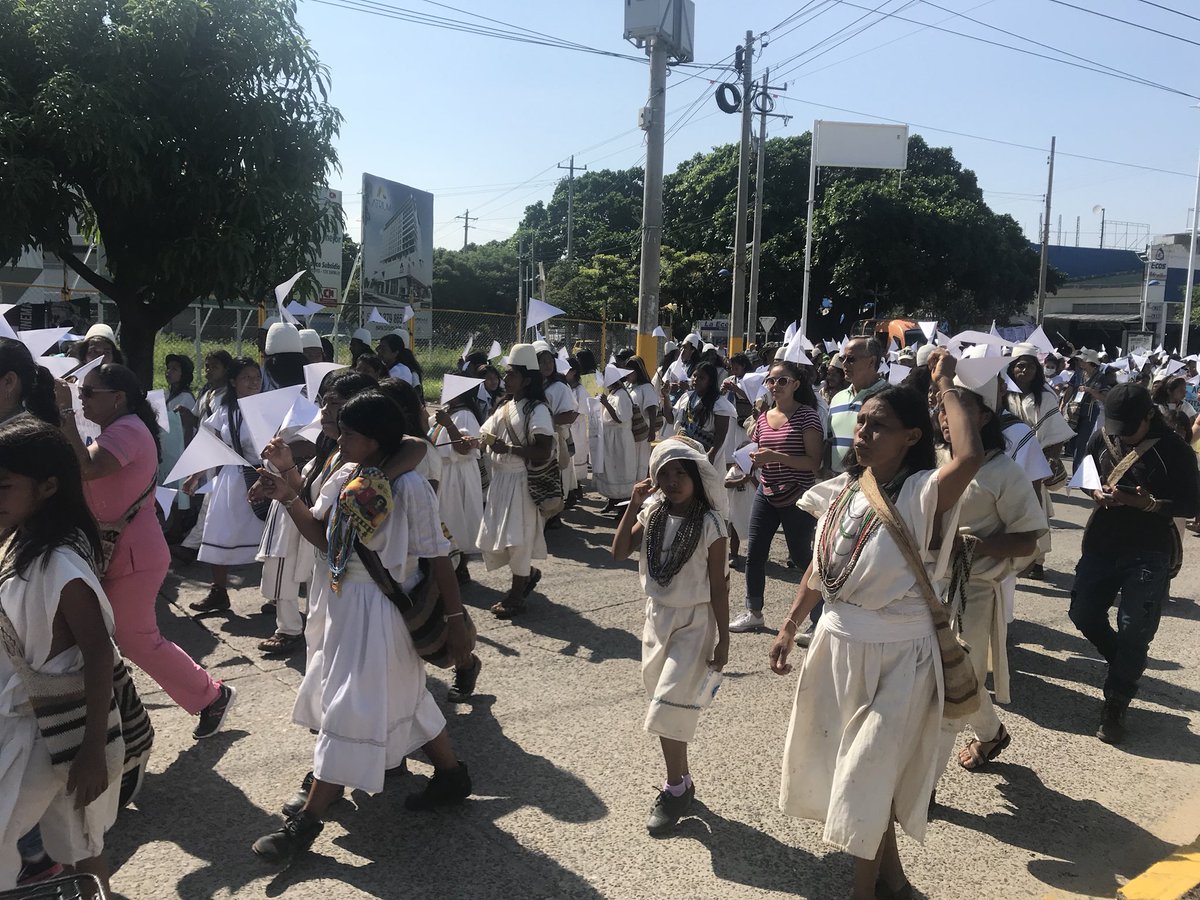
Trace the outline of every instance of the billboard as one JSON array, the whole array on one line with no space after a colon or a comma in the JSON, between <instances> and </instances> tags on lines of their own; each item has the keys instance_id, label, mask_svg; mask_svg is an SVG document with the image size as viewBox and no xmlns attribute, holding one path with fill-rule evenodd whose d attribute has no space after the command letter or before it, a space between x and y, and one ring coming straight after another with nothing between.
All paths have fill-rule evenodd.
<instances>
[{"instance_id":1,"label":"billboard","mask_svg":"<svg viewBox=\"0 0 1200 900\"><path fill-rule=\"evenodd\" d=\"M410 304L415 311L432 305L433 195L406 185L363 173L362 235L362 283L366 304Z\"/></svg>"},{"instance_id":2,"label":"billboard","mask_svg":"<svg viewBox=\"0 0 1200 900\"><path fill-rule=\"evenodd\" d=\"M335 232L321 243L319 255L313 269L313 274L318 284L318 300L326 306L336 306L340 298L342 279L342 241L340 232ZM340 212L342 206L342 191L325 187L318 190L323 204L335 206Z\"/></svg>"},{"instance_id":3,"label":"billboard","mask_svg":"<svg viewBox=\"0 0 1200 900\"><path fill-rule=\"evenodd\" d=\"M907 164L908 130L907 125L885 125L817 120L814 124L814 153L816 166L905 169Z\"/></svg>"}]
</instances>

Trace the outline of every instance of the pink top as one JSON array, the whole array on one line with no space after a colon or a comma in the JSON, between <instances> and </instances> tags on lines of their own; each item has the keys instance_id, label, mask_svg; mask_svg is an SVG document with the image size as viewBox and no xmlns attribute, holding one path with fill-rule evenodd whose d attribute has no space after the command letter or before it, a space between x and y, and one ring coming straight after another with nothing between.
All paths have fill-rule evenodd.
<instances>
[{"instance_id":1,"label":"pink top","mask_svg":"<svg viewBox=\"0 0 1200 900\"><path fill-rule=\"evenodd\" d=\"M136 415L129 414L116 420L103 429L95 442L115 458L121 467L115 474L84 482L84 492L89 507L99 522L113 522L123 517L151 482L156 479L158 463L154 440L146 426ZM135 517L122 531L105 576L105 580L130 574L161 569L164 574L169 564L169 551L155 511L155 498L152 490Z\"/></svg>"}]
</instances>

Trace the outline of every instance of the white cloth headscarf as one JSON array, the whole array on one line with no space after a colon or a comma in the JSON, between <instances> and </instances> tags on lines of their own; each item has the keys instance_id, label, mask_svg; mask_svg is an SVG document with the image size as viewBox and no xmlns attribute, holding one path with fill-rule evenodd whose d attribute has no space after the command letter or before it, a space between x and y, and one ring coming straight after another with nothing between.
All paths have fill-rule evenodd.
<instances>
[{"instance_id":1,"label":"white cloth headscarf","mask_svg":"<svg viewBox=\"0 0 1200 900\"><path fill-rule=\"evenodd\" d=\"M712 510L724 521L729 520L728 498L723 478L719 475L698 443L688 438L676 435L659 442L654 448L650 456L649 469L651 480L656 482L658 472L665 463L675 460L689 460L696 463L699 471L705 496Z\"/></svg>"}]
</instances>

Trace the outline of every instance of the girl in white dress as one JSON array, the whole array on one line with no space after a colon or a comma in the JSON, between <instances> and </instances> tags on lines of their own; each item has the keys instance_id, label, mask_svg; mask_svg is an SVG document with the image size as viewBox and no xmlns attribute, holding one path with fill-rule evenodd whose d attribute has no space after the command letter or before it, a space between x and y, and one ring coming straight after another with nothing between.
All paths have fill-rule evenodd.
<instances>
[{"instance_id":1,"label":"girl in white dress","mask_svg":"<svg viewBox=\"0 0 1200 900\"><path fill-rule=\"evenodd\" d=\"M715 466L724 466L727 440L731 429L735 427L736 411L732 403L720 395L719 371L714 364L702 363L695 368L691 377L691 389L683 394L675 404L675 421L676 433L690 437L700 443Z\"/></svg>"},{"instance_id":2,"label":"girl in white dress","mask_svg":"<svg viewBox=\"0 0 1200 900\"><path fill-rule=\"evenodd\" d=\"M575 403L575 395L563 376L557 372L558 361L548 343L544 341L539 341L534 344L545 389L546 400L555 430L556 444L556 455L561 473L564 498L572 496L578 485L568 448L568 444L571 427L580 415ZM561 527L560 517L556 515L547 522L549 528Z\"/></svg>"},{"instance_id":3,"label":"girl in white dress","mask_svg":"<svg viewBox=\"0 0 1200 900\"><path fill-rule=\"evenodd\" d=\"M401 589L411 592L423 578L418 562L426 559L445 604L451 657L465 662L469 654L469 638L435 496L427 481L411 469L428 446L425 441L408 439L393 400L372 389L353 397L340 410L339 452L344 465L325 482L311 509L279 476L260 470L266 493L282 501L302 535L315 546L328 571L330 592L322 618L324 628L297 696L292 720L317 732L312 779L286 807L284 827L255 841L254 852L272 863L287 863L308 849L323 828L322 815L347 787L377 793L383 789L385 770L399 766L409 754L423 748L436 771L424 790L405 799L408 810L423 810L462 802L472 791L466 767L458 761L445 728L445 720L427 688L424 666L398 607L383 593L359 558L358 544L375 554Z\"/></svg>"},{"instance_id":4,"label":"girl in white dress","mask_svg":"<svg viewBox=\"0 0 1200 900\"><path fill-rule=\"evenodd\" d=\"M603 446L603 470L594 477L598 492L608 500L602 512L610 512L617 508L617 503L630 498L635 480L637 453L632 431L633 398L623 380L619 379L605 387L599 398L602 409L600 420Z\"/></svg>"},{"instance_id":5,"label":"girl in white dress","mask_svg":"<svg viewBox=\"0 0 1200 900\"><path fill-rule=\"evenodd\" d=\"M657 423L660 404L659 393L651 382L644 363L639 356L629 357L625 365L634 370L627 380L630 387L631 398L648 424L649 432L644 440L635 440L636 459L635 480L640 481L648 475L652 443L657 439Z\"/></svg>"},{"instance_id":6,"label":"girl in white dress","mask_svg":"<svg viewBox=\"0 0 1200 900\"><path fill-rule=\"evenodd\" d=\"M126 745L120 735L109 737L114 662L119 658L112 641L114 616L92 565L101 555L100 534L84 498L80 468L72 448L56 429L30 416L21 416L4 424L0 439L0 604L6 620L0 642L0 891L15 888L21 864L17 840L40 823L42 842L53 859L99 877L107 888L108 867L102 855L105 831L116 821ZM23 680L27 670L49 674L85 673L86 721L83 738L73 758L54 762L29 702L30 691Z\"/></svg>"},{"instance_id":7,"label":"girl in white dress","mask_svg":"<svg viewBox=\"0 0 1200 900\"><path fill-rule=\"evenodd\" d=\"M811 488L800 501L801 508L819 518L814 553L788 617L770 651L771 669L781 675L792 671L787 661L800 620L823 598L825 605L801 669L784 754L780 807L788 815L825 822L824 840L855 857L853 900L907 895L910 891L897 850L893 821L918 841L923 840L931 795L938 773L943 694L942 668L932 615L902 551L861 490L859 477L869 471L884 493L890 495L935 585L945 577L957 528L959 499L984 460L978 430L972 428L961 390L953 385L954 359L940 349L931 356L930 365L957 452L954 459L936 471L927 399L908 387L891 387L868 399L859 413L852 448L856 462L842 475Z\"/></svg>"},{"instance_id":8,"label":"girl in white dress","mask_svg":"<svg viewBox=\"0 0 1200 900\"><path fill-rule=\"evenodd\" d=\"M516 344L511 349L504 385L511 399L499 407L481 428L481 441L492 461L492 470L486 505L476 539L488 572L508 565L513 575L508 595L490 608L497 618L508 619L524 611L527 598L541 578L541 572L532 566L532 560L547 558L543 516L529 495L527 462L543 463L553 455L555 446L554 428L545 399L541 374L535 350L531 344Z\"/></svg>"},{"instance_id":9,"label":"girl in white dress","mask_svg":"<svg viewBox=\"0 0 1200 900\"><path fill-rule=\"evenodd\" d=\"M300 587L307 584L307 610L310 620L314 613L314 591L313 577L315 558L312 545L304 540L281 503L272 500L257 559L263 563L262 583L264 595L276 599L276 633L257 646L266 654L289 654L301 643L305 629L298 603ZM327 374L317 398L321 411L322 434L317 438L315 455L302 468L298 467L290 446L280 438L273 439L263 451L263 460L274 467L293 490L305 496L310 504L325 481L336 468L337 415L342 405L351 397L375 384L374 380L358 373L345 371Z\"/></svg>"},{"instance_id":10,"label":"girl in white dress","mask_svg":"<svg viewBox=\"0 0 1200 900\"><path fill-rule=\"evenodd\" d=\"M430 437L443 462L441 482L438 492L442 518L461 557L456 572L461 584L471 580L467 568L467 556L479 553L476 540L483 513L483 496L479 465L480 453L478 446L464 438L478 438L483 423L474 400L478 389L473 387L465 393L451 399L446 408L435 413L435 424Z\"/></svg>"},{"instance_id":11,"label":"girl in white dress","mask_svg":"<svg viewBox=\"0 0 1200 900\"><path fill-rule=\"evenodd\" d=\"M228 570L230 566L249 565L255 563L265 523L255 515L249 502L244 466L226 465L219 469L206 502L208 509L197 560L210 564L212 580L210 589L206 597L189 605L194 611L207 612L229 609ZM257 362L248 358L235 359L230 370L230 386L215 412L201 424L246 460L246 467L261 466L260 448L253 448L251 435L242 418L238 399L258 394L262 387L262 374ZM183 490L191 495L200 484L202 472L186 479Z\"/></svg>"},{"instance_id":12,"label":"girl in white dress","mask_svg":"<svg viewBox=\"0 0 1200 900\"><path fill-rule=\"evenodd\" d=\"M705 696L711 672L722 670L728 659L728 597L724 489L720 478L699 446L686 438L670 438L656 446L650 464L651 477L637 484L613 539L613 558L623 560L640 546L639 570L642 589L648 598L643 629L642 676L650 701L644 729L660 738L667 777L646 821L649 833L656 836L668 832L689 809L695 794L688 763L688 745L693 739L701 708L711 697Z\"/></svg>"}]
</instances>

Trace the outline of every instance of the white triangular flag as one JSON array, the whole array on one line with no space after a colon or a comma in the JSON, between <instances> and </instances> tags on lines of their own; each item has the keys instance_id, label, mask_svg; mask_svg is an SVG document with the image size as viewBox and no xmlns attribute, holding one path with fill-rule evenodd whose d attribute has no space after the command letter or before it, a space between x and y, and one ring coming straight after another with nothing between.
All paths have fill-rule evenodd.
<instances>
[{"instance_id":1,"label":"white triangular flag","mask_svg":"<svg viewBox=\"0 0 1200 900\"><path fill-rule=\"evenodd\" d=\"M925 336L927 341L933 341L937 326L937 321L920 321L918 324Z\"/></svg>"},{"instance_id":2,"label":"white triangular flag","mask_svg":"<svg viewBox=\"0 0 1200 900\"><path fill-rule=\"evenodd\" d=\"M788 361L802 365L813 365L811 359L807 356L802 348L802 344L805 339L803 333L797 332L787 344L783 358Z\"/></svg>"},{"instance_id":3,"label":"white triangular flag","mask_svg":"<svg viewBox=\"0 0 1200 900\"><path fill-rule=\"evenodd\" d=\"M566 347L565 346L560 348L557 354L557 358L561 360L568 360L570 355Z\"/></svg>"},{"instance_id":4,"label":"white triangular flag","mask_svg":"<svg viewBox=\"0 0 1200 900\"><path fill-rule=\"evenodd\" d=\"M293 316L298 318L301 317L306 317L310 314L307 305L298 301L294 300L286 306L285 310Z\"/></svg>"},{"instance_id":5,"label":"white triangular flag","mask_svg":"<svg viewBox=\"0 0 1200 900\"><path fill-rule=\"evenodd\" d=\"M162 511L164 517L169 516L177 493L177 489L159 486L155 490L155 499L157 504Z\"/></svg>"},{"instance_id":6,"label":"white triangular flag","mask_svg":"<svg viewBox=\"0 0 1200 900\"><path fill-rule=\"evenodd\" d=\"M405 324L414 317L415 313L410 305L405 305L403 309L401 325Z\"/></svg>"},{"instance_id":7,"label":"white triangular flag","mask_svg":"<svg viewBox=\"0 0 1200 900\"><path fill-rule=\"evenodd\" d=\"M525 329L532 329L553 317L564 314L563 310L535 298L529 298Z\"/></svg>"},{"instance_id":8,"label":"white triangular flag","mask_svg":"<svg viewBox=\"0 0 1200 900\"><path fill-rule=\"evenodd\" d=\"M494 340L488 353L488 357L489 361L503 355L503 350L499 342Z\"/></svg>"},{"instance_id":9,"label":"white triangular flag","mask_svg":"<svg viewBox=\"0 0 1200 900\"><path fill-rule=\"evenodd\" d=\"M1090 491L1101 490L1103 486L1093 457L1089 453L1083 457L1081 464L1075 471L1067 487Z\"/></svg>"},{"instance_id":10,"label":"white triangular flag","mask_svg":"<svg viewBox=\"0 0 1200 900\"><path fill-rule=\"evenodd\" d=\"M310 433L311 426L316 424L318 434L320 430L320 410L318 406L304 396L298 396L285 416L277 431L277 435L288 441L304 436ZM309 440L315 440L316 434L313 435Z\"/></svg>"},{"instance_id":11,"label":"white triangular flag","mask_svg":"<svg viewBox=\"0 0 1200 900\"><path fill-rule=\"evenodd\" d=\"M1025 340L1026 343L1032 344L1044 353L1049 354L1056 352L1054 346L1047 336L1042 326L1039 325Z\"/></svg>"},{"instance_id":12,"label":"white triangular flag","mask_svg":"<svg viewBox=\"0 0 1200 900\"><path fill-rule=\"evenodd\" d=\"M319 363L311 363L304 366L305 386L305 395L311 400L315 402L318 396L321 383L330 372L349 368L346 365L334 362L321 362Z\"/></svg>"},{"instance_id":13,"label":"white triangular flag","mask_svg":"<svg viewBox=\"0 0 1200 900\"><path fill-rule=\"evenodd\" d=\"M11 339L16 339L16 333L11 325L5 317L6 313L17 306L17 304L0 304L0 337L7 337ZM65 339L72 339L69 335ZM81 338L73 338L77 340Z\"/></svg>"},{"instance_id":14,"label":"white triangular flag","mask_svg":"<svg viewBox=\"0 0 1200 900\"><path fill-rule=\"evenodd\" d=\"M784 345L788 344L795 335L798 328L798 321L794 321L786 328L784 336Z\"/></svg>"},{"instance_id":15,"label":"white triangular flag","mask_svg":"<svg viewBox=\"0 0 1200 900\"><path fill-rule=\"evenodd\" d=\"M72 377L78 382L82 382L83 378L89 373L103 364L103 357L97 357L97 358L80 366L71 373Z\"/></svg>"},{"instance_id":16,"label":"white triangular flag","mask_svg":"<svg viewBox=\"0 0 1200 900\"><path fill-rule=\"evenodd\" d=\"M756 402L760 395L765 392L765 386L764 382L768 372L753 372L742 376L737 382L751 403Z\"/></svg>"},{"instance_id":17,"label":"white triangular flag","mask_svg":"<svg viewBox=\"0 0 1200 900\"><path fill-rule=\"evenodd\" d=\"M656 327L652 333L652 336L658 338L662 338L666 339L667 335L661 325Z\"/></svg>"},{"instance_id":18,"label":"white triangular flag","mask_svg":"<svg viewBox=\"0 0 1200 900\"><path fill-rule=\"evenodd\" d=\"M275 436L296 399L303 390L303 385L295 385L241 398L237 401L247 429L250 433L251 439L250 445L243 448L249 456L260 456L264 447Z\"/></svg>"},{"instance_id":19,"label":"white triangular flag","mask_svg":"<svg viewBox=\"0 0 1200 900\"><path fill-rule=\"evenodd\" d=\"M164 483L169 484L185 478L195 473L228 465L246 466L248 462L237 454L218 437L202 425L185 449L167 477L163 479Z\"/></svg>"},{"instance_id":20,"label":"white triangular flag","mask_svg":"<svg viewBox=\"0 0 1200 900\"><path fill-rule=\"evenodd\" d=\"M1132 354L1130 358L1139 373L1145 366L1149 358L1147 355Z\"/></svg>"},{"instance_id":21,"label":"white triangular flag","mask_svg":"<svg viewBox=\"0 0 1200 900\"><path fill-rule=\"evenodd\" d=\"M460 358L465 360L469 355L473 345L475 334L470 335Z\"/></svg>"},{"instance_id":22,"label":"white triangular flag","mask_svg":"<svg viewBox=\"0 0 1200 900\"><path fill-rule=\"evenodd\" d=\"M555 361L556 369L559 375L565 375L571 370L571 365L567 358L560 357L556 357Z\"/></svg>"},{"instance_id":23,"label":"white triangular flag","mask_svg":"<svg viewBox=\"0 0 1200 900\"><path fill-rule=\"evenodd\" d=\"M368 318L368 323L375 323L387 325L390 324L387 319L382 316L377 307L373 306L370 314Z\"/></svg>"},{"instance_id":24,"label":"white triangular flag","mask_svg":"<svg viewBox=\"0 0 1200 900\"><path fill-rule=\"evenodd\" d=\"M688 381L687 365L680 359L676 359L667 370L667 381L674 383L684 383Z\"/></svg>"},{"instance_id":25,"label":"white triangular flag","mask_svg":"<svg viewBox=\"0 0 1200 900\"><path fill-rule=\"evenodd\" d=\"M606 367L603 381L604 387L608 387L632 373L631 369L620 368L610 363Z\"/></svg>"},{"instance_id":26,"label":"white triangular flag","mask_svg":"<svg viewBox=\"0 0 1200 900\"><path fill-rule=\"evenodd\" d=\"M1006 390L1011 393L1021 394L1021 392L1019 387L1006 372L1003 377L1004 379Z\"/></svg>"},{"instance_id":27,"label":"white triangular flag","mask_svg":"<svg viewBox=\"0 0 1200 900\"><path fill-rule=\"evenodd\" d=\"M147 392L147 399L155 413L157 422L161 431L168 433L171 431L171 423L166 404L166 398L165 391L160 389Z\"/></svg>"},{"instance_id":28,"label":"white triangular flag","mask_svg":"<svg viewBox=\"0 0 1200 900\"><path fill-rule=\"evenodd\" d=\"M823 343L827 353L837 353L839 350L839 346L836 342L829 340L824 340Z\"/></svg>"},{"instance_id":29,"label":"white triangular flag","mask_svg":"<svg viewBox=\"0 0 1200 900\"><path fill-rule=\"evenodd\" d=\"M483 379L473 378L451 374L445 374L443 381L440 402L441 407L446 407L451 400L483 384Z\"/></svg>"},{"instance_id":30,"label":"white triangular flag","mask_svg":"<svg viewBox=\"0 0 1200 900\"><path fill-rule=\"evenodd\" d=\"M63 339L70 331L70 327L60 327L56 328L24 330L17 333L17 339L26 346L32 356L36 358L45 355L46 351Z\"/></svg>"},{"instance_id":31,"label":"white triangular flag","mask_svg":"<svg viewBox=\"0 0 1200 900\"><path fill-rule=\"evenodd\" d=\"M899 385L904 381L913 370L906 366L896 365L891 368L888 372L888 380L890 385Z\"/></svg>"},{"instance_id":32,"label":"white triangular flag","mask_svg":"<svg viewBox=\"0 0 1200 900\"><path fill-rule=\"evenodd\" d=\"M79 361L72 357L47 357L43 356L35 359L36 364L46 368L56 378L60 380L79 367ZM102 362L102 358L97 359Z\"/></svg>"}]
</instances>

